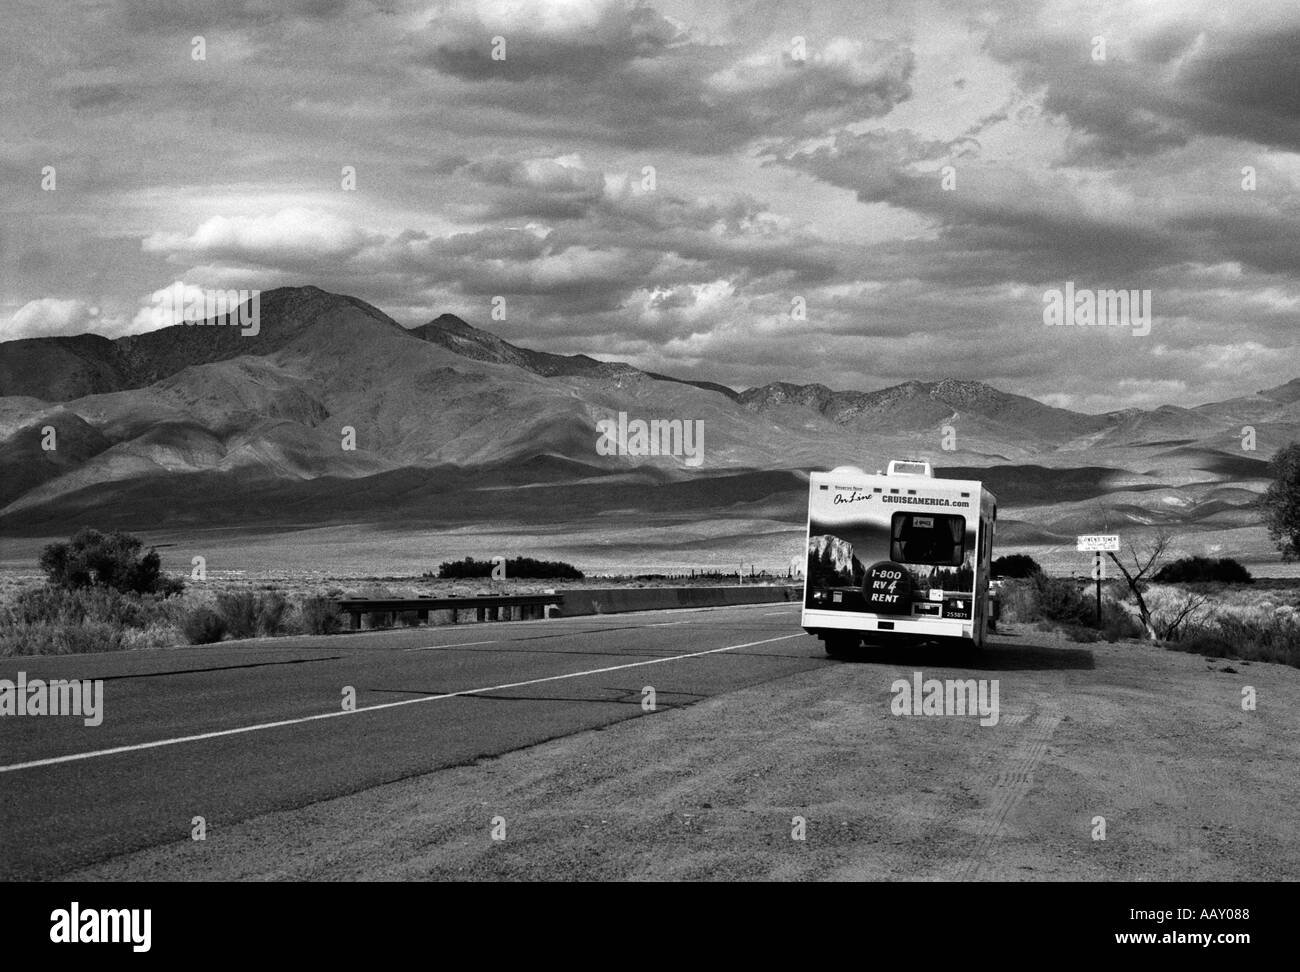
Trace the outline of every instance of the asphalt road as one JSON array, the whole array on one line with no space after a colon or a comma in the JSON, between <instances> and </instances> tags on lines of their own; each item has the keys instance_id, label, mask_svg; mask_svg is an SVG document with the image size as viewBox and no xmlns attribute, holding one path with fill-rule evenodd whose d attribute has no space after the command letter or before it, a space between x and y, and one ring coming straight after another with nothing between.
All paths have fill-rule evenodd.
<instances>
[{"instance_id":1,"label":"asphalt road","mask_svg":"<svg viewBox=\"0 0 1300 972\"><path fill-rule=\"evenodd\" d=\"M104 723L93 728L72 717L5 717L0 725L0 880L53 878L110 858L189 837L194 817L203 817L207 827L222 827L268 812L297 808L648 714L643 707L643 688L652 685L659 712L829 664L816 640L798 628L798 605L765 605L226 643L217 647L0 660L0 678L104 679ZM345 688L355 689L355 710L344 711Z\"/></svg>"}]
</instances>

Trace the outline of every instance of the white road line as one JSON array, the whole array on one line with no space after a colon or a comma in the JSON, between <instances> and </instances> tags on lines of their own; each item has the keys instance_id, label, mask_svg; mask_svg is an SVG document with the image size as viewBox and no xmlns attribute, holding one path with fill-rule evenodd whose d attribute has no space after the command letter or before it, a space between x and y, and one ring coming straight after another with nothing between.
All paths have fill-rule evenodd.
<instances>
[{"instance_id":1,"label":"white road line","mask_svg":"<svg viewBox=\"0 0 1300 972\"><path fill-rule=\"evenodd\" d=\"M437 645L416 647L403 649L405 651L416 651L433 650L447 648L463 647L499 643L496 639L487 641L481 641L466 643L459 643L447 645Z\"/></svg>"},{"instance_id":2,"label":"white road line","mask_svg":"<svg viewBox=\"0 0 1300 972\"><path fill-rule=\"evenodd\" d=\"M690 621L677 621L673 622L666 622L650 624L649 627L666 626L673 626L694 623Z\"/></svg>"},{"instance_id":3,"label":"white road line","mask_svg":"<svg viewBox=\"0 0 1300 972\"><path fill-rule=\"evenodd\" d=\"M787 615L797 613L796 611L790 611L789 610L785 611L767 612L762 616Z\"/></svg>"},{"instance_id":4,"label":"white road line","mask_svg":"<svg viewBox=\"0 0 1300 972\"><path fill-rule=\"evenodd\" d=\"M223 737L410 705L509 689L692 658L806 636L802 631L798 633L749 643L559 675L386 703L346 711L342 710L237 728L61 756L0 767L1 773L82 760L117 754Z\"/></svg>"}]
</instances>

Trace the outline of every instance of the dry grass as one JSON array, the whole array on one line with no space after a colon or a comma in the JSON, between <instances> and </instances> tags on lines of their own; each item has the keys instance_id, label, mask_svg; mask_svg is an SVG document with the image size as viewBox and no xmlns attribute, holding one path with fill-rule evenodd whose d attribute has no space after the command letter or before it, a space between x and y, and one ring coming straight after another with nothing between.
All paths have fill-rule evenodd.
<instances>
[{"instance_id":1,"label":"dry grass","mask_svg":"<svg viewBox=\"0 0 1300 972\"><path fill-rule=\"evenodd\" d=\"M1194 585L1192 590L1160 591L1161 596L1173 600L1193 594L1206 595L1211 599L1207 605L1183 631L1179 639L1169 644L1170 648L1212 656L1275 662L1300 668L1300 588L1255 590L1249 587L1231 587L1224 585Z\"/></svg>"},{"instance_id":2,"label":"dry grass","mask_svg":"<svg viewBox=\"0 0 1300 972\"><path fill-rule=\"evenodd\" d=\"M1300 582L1259 585L1199 584L1151 584L1143 591L1156 631L1165 631L1193 601L1201 601L1163 643L1170 649L1223 657L1273 662L1300 667ZM1035 623L1042 629L1060 629L1076 640L1117 639L1142 635L1135 601L1121 582L1108 581L1103 584L1103 619L1099 630L1093 618L1091 590L1056 578L1045 587L1024 581L1007 583L1003 592L1003 613L1007 620Z\"/></svg>"}]
</instances>

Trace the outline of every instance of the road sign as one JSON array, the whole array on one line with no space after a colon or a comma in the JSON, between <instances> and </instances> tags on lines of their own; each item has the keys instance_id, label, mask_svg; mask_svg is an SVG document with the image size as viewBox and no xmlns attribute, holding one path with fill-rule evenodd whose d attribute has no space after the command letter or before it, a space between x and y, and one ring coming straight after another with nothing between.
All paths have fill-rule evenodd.
<instances>
[{"instance_id":1,"label":"road sign","mask_svg":"<svg viewBox=\"0 0 1300 972\"><path fill-rule=\"evenodd\" d=\"M1118 535L1079 535L1077 539L1077 551L1118 551L1120 548Z\"/></svg>"}]
</instances>

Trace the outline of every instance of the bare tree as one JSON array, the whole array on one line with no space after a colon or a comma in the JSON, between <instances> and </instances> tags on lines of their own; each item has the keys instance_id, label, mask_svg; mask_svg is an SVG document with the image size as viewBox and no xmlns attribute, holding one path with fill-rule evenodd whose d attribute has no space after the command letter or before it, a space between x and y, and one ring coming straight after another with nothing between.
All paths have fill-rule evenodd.
<instances>
[{"instance_id":1,"label":"bare tree","mask_svg":"<svg viewBox=\"0 0 1300 972\"><path fill-rule=\"evenodd\" d=\"M1167 531L1159 530L1152 539L1150 549L1143 552L1131 539L1127 544L1127 551L1132 562L1131 570L1111 551L1107 555L1119 569L1136 601L1142 626L1148 638L1159 641L1160 636L1153 621L1151 611L1143 595L1143 579L1154 570L1173 539Z\"/></svg>"},{"instance_id":2,"label":"bare tree","mask_svg":"<svg viewBox=\"0 0 1300 972\"><path fill-rule=\"evenodd\" d=\"M1209 595L1200 595L1188 593L1171 621L1155 622L1154 627L1161 640L1173 640L1177 638L1181 627L1185 622L1192 623L1196 621L1195 613L1210 601Z\"/></svg>"},{"instance_id":3,"label":"bare tree","mask_svg":"<svg viewBox=\"0 0 1300 972\"><path fill-rule=\"evenodd\" d=\"M1131 563L1128 567L1113 553L1107 553L1120 571L1136 601L1142 626L1148 638L1162 641L1176 638L1182 625L1210 600L1208 595L1188 594L1171 620L1156 620L1144 597L1144 581L1156 568L1172 542L1172 536L1162 528L1153 536L1148 549L1142 549L1140 545L1130 540L1126 546Z\"/></svg>"}]
</instances>

